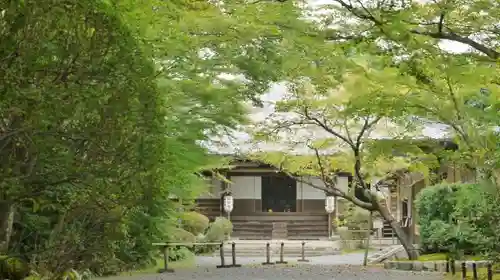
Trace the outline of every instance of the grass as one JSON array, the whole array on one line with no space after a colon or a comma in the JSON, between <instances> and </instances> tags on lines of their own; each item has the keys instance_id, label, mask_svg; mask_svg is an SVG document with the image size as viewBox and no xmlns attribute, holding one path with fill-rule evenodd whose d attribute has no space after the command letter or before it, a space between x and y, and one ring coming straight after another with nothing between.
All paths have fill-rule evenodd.
<instances>
[{"instance_id":1,"label":"grass","mask_svg":"<svg viewBox=\"0 0 500 280\"><path fill-rule=\"evenodd\" d=\"M432 254L428 254L422 255L417 259L420 261L440 261L447 260L447 255L443 253L434 253ZM480 256L465 256L465 260L472 261L477 261L482 260L484 259Z\"/></svg>"},{"instance_id":2,"label":"grass","mask_svg":"<svg viewBox=\"0 0 500 280\"><path fill-rule=\"evenodd\" d=\"M417 259L420 261L445 261L447 258L446 254L442 253L435 253L422 255ZM478 268L478 279L487 279L487 268ZM446 276L446 279L453 280L457 279L462 279L461 271L457 270L455 276L450 273ZM470 261L474 261L485 260L480 256L465 256L465 260ZM467 275L466 279L473 279L472 269L468 268L467 271ZM495 269L493 275L493 280L500 280L500 273L495 273Z\"/></svg>"},{"instance_id":3,"label":"grass","mask_svg":"<svg viewBox=\"0 0 500 280\"><path fill-rule=\"evenodd\" d=\"M455 275L453 275L450 273L447 275L445 279L451 280L460 279L460 280L463 279L461 273L461 271L457 271ZM487 269L485 268L478 268L478 279L483 280L483 279L487 279ZM469 269L467 271L467 277L464 279L473 279L472 271L473 270ZM493 274L493 280L500 280L500 274L494 271Z\"/></svg>"},{"instance_id":4,"label":"grass","mask_svg":"<svg viewBox=\"0 0 500 280\"><path fill-rule=\"evenodd\" d=\"M421 261L443 261L447 260L447 255L443 253L435 253L431 254L428 254L420 255L418 259L416 260ZM475 261L484 260L484 258L480 256L465 256L464 260L471 261ZM403 262L406 261L410 261L407 259L398 259L397 261Z\"/></svg>"}]
</instances>

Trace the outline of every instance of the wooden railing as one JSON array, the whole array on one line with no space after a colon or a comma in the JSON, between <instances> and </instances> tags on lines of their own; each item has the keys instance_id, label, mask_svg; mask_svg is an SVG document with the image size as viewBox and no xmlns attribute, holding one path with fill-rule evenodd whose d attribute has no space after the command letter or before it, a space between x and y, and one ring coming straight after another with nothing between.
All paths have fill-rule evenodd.
<instances>
[{"instance_id":1,"label":"wooden railing","mask_svg":"<svg viewBox=\"0 0 500 280\"><path fill-rule=\"evenodd\" d=\"M163 243L154 243L151 245L155 246L160 247L163 253L164 263L164 268L158 271L160 273L172 273L175 271L169 267L169 255L168 250L170 247L179 246L193 247L197 246L218 245L220 254L220 265L215 266L218 268L228 268L241 267L241 265L236 263L236 243L222 242L214 243L216 242L204 242L198 243L194 242L165 242ZM284 251L285 243L283 242L280 243L280 257L279 261L273 262L271 260L270 245L267 241L266 246L265 254L266 262L262 263L265 265L274 264L284 264L288 263L284 259ZM231 250L232 264L226 264L224 249L224 244L231 244ZM301 251L300 258L296 261L303 262L310 262L306 257L305 252L306 242L302 240L301 245Z\"/></svg>"}]
</instances>

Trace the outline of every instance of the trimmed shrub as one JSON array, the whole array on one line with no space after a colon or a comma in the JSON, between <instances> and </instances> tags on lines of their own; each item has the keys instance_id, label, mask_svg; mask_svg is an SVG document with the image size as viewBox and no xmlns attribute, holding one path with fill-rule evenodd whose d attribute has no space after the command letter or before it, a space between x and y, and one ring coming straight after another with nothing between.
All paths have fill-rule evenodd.
<instances>
[{"instance_id":1,"label":"trimmed shrub","mask_svg":"<svg viewBox=\"0 0 500 280\"><path fill-rule=\"evenodd\" d=\"M456 257L460 257L465 254L477 254L494 249L492 246L497 235L496 230L492 228L493 225L492 220L498 220L495 213L499 211L495 196L482 186L477 184L441 184L435 186L429 187L421 191L417 197L416 204L419 219L421 243L421 247L424 252L448 252Z\"/></svg>"},{"instance_id":2,"label":"trimmed shrub","mask_svg":"<svg viewBox=\"0 0 500 280\"><path fill-rule=\"evenodd\" d=\"M233 227L231 222L227 219L222 217L218 217L215 221L210 224L205 235L199 234L196 238L199 243L206 242L212 243L215 242L221 242L227 239L232 232ZM220 247L217 245L201 245L199 246L195 246L194 251L197 254L201 254L210 253L215 251Z\"/></svg>"},{"instance_id":3,"label":"trimmed shrub","mask_svg":"<svg viewBox=\"0 0 500 280\"><path fill-rule=\"evenodd\" d=\"M191 211L193 212L185 212L180 215L180 218L182 222L182 228L196 236L200 234L203 234L208 227L209 225L209 219L205 216L204 215L197 212Z\"/></svg>"},{"instance_id":4,"label":"trimmed shrub","mask_svg":"<svg viewBox=\"0 0 500 280\"><path fill-rule=\"evenodd\" d=\"M196 236L191 233L181 228L175 228L171 229L171 232L167 239L168 242L195 242L196 240Z\"/></svg>"},{"instance_id":5,"label":"trimmed shrub","mask_svg":"<svg viewBox=\"0 0 500 280\"><path fill-rule=\"evenodd\" d=\"M233 226L231 222L226 218L222 217L217 217L215 221L211 223L209 227L205 236L205 241L208 242L216 242L221 241L221 242L227 239L232 232L233 228Z\"/></svg>"}]
</instances>

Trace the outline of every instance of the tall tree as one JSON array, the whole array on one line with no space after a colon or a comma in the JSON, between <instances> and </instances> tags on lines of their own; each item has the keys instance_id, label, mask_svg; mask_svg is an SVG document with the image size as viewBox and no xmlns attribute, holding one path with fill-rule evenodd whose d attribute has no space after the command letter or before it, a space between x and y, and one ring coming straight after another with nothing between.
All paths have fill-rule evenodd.
<instances>
[{"instance_id":1,"label":"tall tree","mask_svg":"<svg viewBox=\"0 0 500 280\"><path fill-rule=\"evenodd\" d=\"M233 128L245 120L242 101L253 100L283 73L271 71L273 65L280 65L280 40L287 35L273 24L289 18L271 19L278 10L297 18L291 5L238 5L244 2L221 5L200 1L6 1L0 2L0 129L0 198L2 205L0 216L0 253L20 254L42 270L40 274L61 273L67 268L90 269L99 274L105 274L145 264L153 259L152 241L165 239L172 221L174 206L167 198L171 193L181 197L193 197L201 183L195 172L213 161L199 143L227 128Z\"/></svg>"},{"instance_id":2,"label":"tall tree","mask_svg":"<svg viewBox=\"0 0 500 280\"><path fill-rule=\"evenodd\" d=\"M380 1L376 0L356 1L333 0L328 4L315 7L323 10L320 21L325 29L324 38L340 44L347 44L368 55L382 56L387 58L387 67L399 67L401 75L413 78L403 80L395 79L393 83L404 84L411 89L405 97L405 104L398 103L399 110L406 111L407 115L446 125L451 130L459 142L462 153L469 165L484 171L486 177L496 179L494 170L500 168L500 159L498 155L498 129L500 105L500 71L498 67L500 34L498 23L500 19L500 6L498 1L475 0L471 1Z\"/></svg>"},{"instance_id":3,"label":"tall tree","mask_svg":"<svg viewBox=\"0 0 500 280\"><path fill-rule=\"evenodd\" d=\"M277 102L274 113L264 122L255 126L255 139L273 145L274 150L257 152L254 156L275 166L301 181L328 194L342 197L371 212L378 212L391 227L412 259L417 257L417 253L409 237L404 231L399 222L390 211L379 186L385 186L391 177L402 171L417 170L427 175L429 168L435 164L434 158L427 156L417 147L409 143L377 140L373 137L389 136L393 139L409 136L408 130L394 123L390 125L388 116L392 114L392 107L378 107L370 104L382 91L399 92L405 89L396 84L390 84L390 77L398 75L396 71L391 72L384 70L374 71L374 65L365 65L352 68L341 87L329 88L321 84L311 84L310 80L295 81L289 85L290 93L282 100ZM354 176L349 190L341 189L337 184L337 174L341 171L350 171ZM303 179L305 175L320 177L323 184L319 185ZM320 71L309 71L323 77L324 67ZM369 185L374 181L380 182L376 188ZM394 153L396 145L399 154Z\"/></svg>"}]
</instances>

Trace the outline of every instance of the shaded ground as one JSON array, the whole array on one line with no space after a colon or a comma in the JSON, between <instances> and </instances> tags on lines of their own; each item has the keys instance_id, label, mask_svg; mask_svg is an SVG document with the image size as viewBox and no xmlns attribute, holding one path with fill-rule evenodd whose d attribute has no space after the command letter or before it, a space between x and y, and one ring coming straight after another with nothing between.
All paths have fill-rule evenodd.
<instances>
[{"instance_id":1,"label":"shaded ground","mask_svg":"<svg viewBox=\"0 0 500 280\"><path fill-rule=\"evenodd\" d=\"M379 280L398 280L402 279L407 280L439 280L444 279L443 275L438 273L420 272L388 271L378 267L364 268L358 266L340 265L335 266L327 265L300 265L298 266L284 266L280 267L274 266L244 266L240 268L217 269L212 267L199 267L195 269L190 269L178 270L174 273L127 276L108 278L115 280L151 280L155 279L162 280L245 280L300 280L310 279L313 280L362 280L366 279Z\"/></svg>"}]
</instances>

